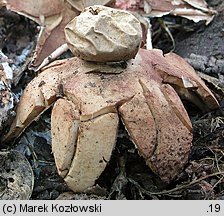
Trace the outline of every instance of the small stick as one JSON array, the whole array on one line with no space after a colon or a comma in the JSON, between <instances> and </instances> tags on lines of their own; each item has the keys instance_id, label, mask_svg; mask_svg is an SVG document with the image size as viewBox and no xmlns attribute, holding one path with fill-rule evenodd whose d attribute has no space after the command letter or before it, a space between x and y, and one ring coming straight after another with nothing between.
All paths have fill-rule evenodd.
<instances>
[{"instance_id":1,"label":"small stick","mask_svg":"<svg viewBox=\"0 0 224 216\"><path fill-rule=\"evenodd\" d=\"M67 43L64 44L59 47L54 51L47 57L46 57L37 69L34 70L37 71L38 71L47 65L58 57L69 49Z\"/></svg>"}]
</instances>

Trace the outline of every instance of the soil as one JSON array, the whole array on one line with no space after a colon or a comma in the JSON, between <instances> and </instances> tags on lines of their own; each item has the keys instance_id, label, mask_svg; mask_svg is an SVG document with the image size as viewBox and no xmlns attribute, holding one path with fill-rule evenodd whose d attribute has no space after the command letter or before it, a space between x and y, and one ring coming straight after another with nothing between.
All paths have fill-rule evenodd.
<instances>
[{"instance_id":1,"label":"soil","mask_svg":"<svg viewBox=\"0 0 224 216\"><path fill-rule=\"evenodd\" d=\"M222 58L224 54L224 43L223 39L224 35L224 26L223 22L224 16L224 2L220 0L213 0L208 1L209 5L216 9L218 13L215 17L213 21L207 26L205 25L201 26L198 30L193 32L190 34L182 36L183 37L176 38L176 47L175 52L182 56L183 57L190 57L190 54L193 53L197 55L206 56L213 56Z\"/></svg>"},{"instance_id":2,"label":"soil","mask_svg":"<svg viewBox=\"0 0 224 216\"><path fill-rule=\"evenodd\" d=\"M218 13L213 21L207 26L202 22L196 24L183 18L167 16L162 20L172 22L179 28L169 28L172 34L175 42L175 52L185 58L199 71L216 78L220 85L219 92L213 83L205 80L218 99L221 105L220 109L208 113L197 109L192 105L188 103L184 103L189 114L193 125L193 133L194 137L192 149L189 161L182 173L169 185L162 183L161 180L152 173L138 153L121 123L120 126L116 148L108 165L105 170L97 181L97 186L86 194L74 194L66 185L57 173L51 149L50 124L50 110L44 113L39 120L33 123L16 142L13 146L7 146L6 149L13 149L23 153L29 161L32 167L34 174L34 187L31 199L149 199L224 199L223 169L224 171L224 137L223 133L224 125L223 92L222 85L224 70L223 64L224 58L224 4L222 0L208 0L209 5L216 9ZM0 33L2 38L0 48L8 57L14 60L20 55L21 51L27 48L28 43L31 51L37 36L37 25L31 21L23 17L7 11L4 9L0 9ZM159 19L152 19L153 39L153 46L161 49L167 52L174 48L172 42L165 31L161 27ZM18 85L14 86L13 90L18 97L28 82L35 76L34 72L27 69L26 64ZM29 53L24 57L29 58Z\"/></svg>"}]
</instances>

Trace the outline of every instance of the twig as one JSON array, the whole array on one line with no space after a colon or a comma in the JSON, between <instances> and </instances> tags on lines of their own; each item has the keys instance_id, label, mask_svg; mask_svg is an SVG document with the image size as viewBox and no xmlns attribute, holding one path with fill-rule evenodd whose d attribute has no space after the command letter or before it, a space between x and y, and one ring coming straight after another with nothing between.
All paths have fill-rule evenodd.
<instances>
[{"instance_id":1,"label":"twig","mask_svg":"<svg viewBox=\"0 0 224 216\"><path fill-rule=\"evenodd\" d=\"M59 47L54 51L47 57L44 59L40 66L36 69L34 70L37 71L38 71L47 65L58 57L62 54L68 50L68 46L66 42L65 44L64 44Z\"/></svg>"},{"instance_id":2,"label":"twig","mask_svg":"<svg viewBox=\"0 0 224 216\"><path fill-rule=\"evenodd\" d=\"M169 190L166 190L158 192L152 192L148 191L141 187L138 183L133 181L132 179L128 178L128 180L141 190L146 194L151 196L152 195L163 195L175 192L181 190L185 189L191 186L200 182L201 181L206 179L210 177L216 176L221 174L222 175L224 174L224 170L223 172L218 172L210 174L211 175L204 176L189 183L186 183Z\"/></svg>"},{"instance_id":3,"label":"twig","mask_svg":"<svg viewBox=\"0 0 224 216\"><path fill-rule=\"evenodd\" d=\"M205 199L209 199L208 198L213 191L216 186L221 182L223 181L224 177L223 175L212 187L207 194Z\"/></svg>"},{"instance_id":4,"label":"twig","mask_svg":"<svg viewBox=\"0 0 224 216\"><path fill-rule=\"evenodd\" d=\"M175 49L175 45L176 47L175 42L175 41L172 34L167 26L164 21L164 20L159 18L158 20L160 24L162 27L162 29L163 27L165 31L166 31L172 42L173 47L171 51L172 53Z\"/></svg>"}]
</instances>

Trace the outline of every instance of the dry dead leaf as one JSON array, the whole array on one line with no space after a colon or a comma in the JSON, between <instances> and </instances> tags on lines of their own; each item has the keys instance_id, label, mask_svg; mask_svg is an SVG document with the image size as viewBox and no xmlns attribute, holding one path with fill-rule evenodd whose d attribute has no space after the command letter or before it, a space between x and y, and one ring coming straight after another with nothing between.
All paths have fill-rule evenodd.
<instances>
[{"instance_id":1,"label":"dry dead leaf","mask_svg":"<svg viewBox=\"0 0 224 216\"><path fill-rule=\"evenodd\" d=\"M207 3L203 0L159 0L161 1L155 0L116 0L116 7L123 9L128 10L139 12L153 17L161 17L161 16L169 14L177 16L181 16L194 21L195 22L202 21L200 20L205 20L208 25L212 20L216 12L212 9L208 7Z\"/></svg>"},{"instance_id":2,"label":"dry dead leaf","mask_svg":"<svg viewBox=\"0 0 224 216\"><path fill-rule=\"evenodd\" d=\"M63 30L66 24L73 18L79 14L78 10L73 10L69 4L64 2L64 0L40 0L36 1L22 0L5 0L6 6L8 10L11 10L27 17L38 23L41 27L35 51L34 60L33 65L36 66L40 64L46 56L47 56L52 52L59 46L65 43L65 39Z\"/></svg>"}]
</instances>

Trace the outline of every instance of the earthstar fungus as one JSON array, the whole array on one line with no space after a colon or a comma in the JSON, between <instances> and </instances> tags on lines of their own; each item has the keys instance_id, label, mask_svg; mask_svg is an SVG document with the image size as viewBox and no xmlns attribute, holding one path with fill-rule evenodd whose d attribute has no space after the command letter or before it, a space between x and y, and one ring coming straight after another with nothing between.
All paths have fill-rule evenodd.
<instances>
[{"instance_id":1,"label":"earthstar fungus","mask_svg":"<svg viewBox=\"0 0 224 216\"><path fill-rule=\"evenodd\" d=\"M3 138L5 142L10 141L18 137L26 127L42 113L53 105L51 119L52 147L58 172L73 191L82 192L93 186L107 165L116 143L117 131L120 118L141 156L145 159L146 163L164 182L169 183L179 174L187 162L192 142L192 125L187 113L181 101L180 97L192 102L201 108L214 109L218 107L218 103L211 92L197 75L192 67L180 57L173 53L163 55L162 51L156 49L148 50L140 49L135 43L140 41L141 32L137 32L140 25L131 13L96 5L86 8L82 14L66 26L67 39L75 55L81 56L82 59L75 57L63 60L58 60L45 67L41 73L28 84L21 98L16 111L17 115L8 133ZM122 13L125 19L133 21L124 26L121 19L114 19ZM82 17L85 24L82 29L78 22ZM90 17L92 22L85 22L85 17ZM110 25L100 20L109 19ZM133 42L134 46L130 46Z\"/></svg>"}]
</instances>

